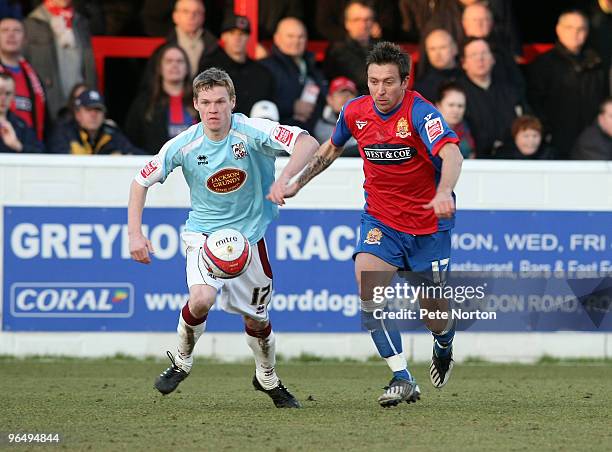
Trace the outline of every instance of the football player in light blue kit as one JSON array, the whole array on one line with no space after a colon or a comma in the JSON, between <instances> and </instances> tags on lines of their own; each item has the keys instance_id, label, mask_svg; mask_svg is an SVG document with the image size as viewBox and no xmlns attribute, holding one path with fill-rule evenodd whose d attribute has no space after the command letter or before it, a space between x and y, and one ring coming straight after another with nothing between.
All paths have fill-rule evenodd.
<instances>
[{"instance_id":1,"label":"football player in light blue kit","mask_svg":"<svg viewBox=\"0 0 612 452\"><path fill-rule=\"evenodd\" d=\"M282 384L275 371L275 339L266 309L272 294L272 274L264 240L265 231L278 212L275 204L265 198L274 180L274 158L284 150L292 155L282 177L292 177L310 159L318 147L317 141L300 128L281 125L265 119L252 119L240 114L232 114L236 99L233 82L225 71L211 67L193 80L194 105L202 121L167 142L158 153L136 176L131 186L128 210L128 224L130 251L133 259L144 264L151 263L152 244L142 233L142 215L148 188L158 182L163 183L174 168L180 166L191 193L191 209L182 238L186 245L186 267L189 301L182 309L178 324L178 351L174 356L168 352L172 365L157 378L154 387L163 394L171 393L191 372L195 344L204 331L208 312L217 298L223 310L243 316L247 342L254 354L256 370L252 385L270 396L277 407L299 408L299 402ZM223 228L233 228L243 233L251 243L253 257L246 271L235 279L221 280L210 275L199 260L199 253L207 235Z\"/></svg>"}]
</instances>

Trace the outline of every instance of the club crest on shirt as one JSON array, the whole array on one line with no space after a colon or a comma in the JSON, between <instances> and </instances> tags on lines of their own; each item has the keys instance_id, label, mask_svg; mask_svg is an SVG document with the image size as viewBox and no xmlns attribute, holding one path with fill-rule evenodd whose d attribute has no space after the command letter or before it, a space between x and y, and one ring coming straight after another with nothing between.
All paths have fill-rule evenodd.
<instances>
[{"instance_id":1,"label":"club crest on shirt","mask_svg":"<svg viewBox=\"0 0 612 452\"><path fill-rule=\"evenodd\" d=\"M361 120L356 120L355 123L358 129L358 130L362 130L367 124L367 121Z\"/></svg>"},{"instance_id":2,"label":"club crest on shirt","mask_svg":"<svg viewBox=\"0 0 612 452\"><path fill-rule=\"evenodd\" d=\"M367 234L366 238L363 242L370 245L380 245L381 241L383 235L380 229L375 227L375 228L370 229Z\"/></svg>"},{"instance_id":3,"label":"club crest on shirt","mask_svg":"<svg viewBox=\"0 0 612 452\"><path fill-rule=\"evenodd\" d=\"M245 146L243 142L238 142L240 143L234 144L232 145L232 149L234 156L236 160L245 158L248 154L248 153Z\"/></svg>"},{"instance_id":4,"label":"club crest on shirt","mask_svg":"<svg viewBox=\"0 0 612 452\"><path fill-rule=\"evenodd\" d=\"M409 136L411 136L411 132L409 130L408 122L406 118L402 117L397 123L396 126L396 136L402 138L406 138Z\"/></svg>"}]
</instances>

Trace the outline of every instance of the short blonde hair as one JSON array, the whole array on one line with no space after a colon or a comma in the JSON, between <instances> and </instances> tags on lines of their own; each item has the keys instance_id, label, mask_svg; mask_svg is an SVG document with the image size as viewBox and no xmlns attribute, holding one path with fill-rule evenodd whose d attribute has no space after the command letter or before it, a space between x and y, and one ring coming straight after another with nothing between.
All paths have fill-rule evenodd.
<instances>
[{"instance_id":1,"label":"short blonde hair","mask_svg":"<svg viewBox=\"0 0 612 452\"><path fill-rule=\"evenodd\" d=\"M227 89L230 99L234 99L236 97L234 84L231 78L226 71L215 67L211 67L197 75L193 81L193 93L194 99L197 99L198 94L200 91L212 89L215 86L221 86Z\"/></svg>"}]
</instances>

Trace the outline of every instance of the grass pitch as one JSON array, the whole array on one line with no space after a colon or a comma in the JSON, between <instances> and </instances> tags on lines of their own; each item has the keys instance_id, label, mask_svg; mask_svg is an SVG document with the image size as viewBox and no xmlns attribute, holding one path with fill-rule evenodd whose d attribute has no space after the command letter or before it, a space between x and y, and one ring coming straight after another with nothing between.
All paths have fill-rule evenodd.
<instances>
[{"instance_id":1,"label":"grass pitch","mask_svg":"<svg viewBox=\"0 0 612 452\"><path fill-rule=\"evenodd\" d=\"M48 447L66 450L175 450L321 451L336 450L470 450L610 450L612 446L612 363L554 363L535 365L497 365L480 363L456 365L451 382L442 390L436 390L429 384L426 365L411 367L423 392L421 402L388 409L381 408L375 403L390 375L384 363L297 362L280 363L278 369L283 381L305 406L303 410L277 410L266 396L253 390L250 382L253 372L252 364L225 364L197 361L192 375L183 382L176 393L161 397L152 387L153 379L167 366L166 362L122 359L89 360L0 358L0 431L4 437L0 443L0 448L41 450ZM58 432L63 441L58 445L7 446L6 435L11 432Z\"/></svg>"}]
</instances>

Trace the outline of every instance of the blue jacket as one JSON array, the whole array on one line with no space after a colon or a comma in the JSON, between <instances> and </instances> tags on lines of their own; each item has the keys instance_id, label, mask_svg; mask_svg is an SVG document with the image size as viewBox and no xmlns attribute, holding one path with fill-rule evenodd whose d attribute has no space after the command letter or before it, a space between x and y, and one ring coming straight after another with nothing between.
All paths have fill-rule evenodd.
<instances>
[{"instance_id":1,"label":"blue jacket","mask_svg":"<svg viewBox=\"0 0 612 452\"><path fill-rule=\"evenodd\" d=\"M13 113L9 111L7 114L7 119L12 125L16 135L22 144L23 148L19 153L45 153L45 148L43 144L37 140L35 133L24 121ZM15 153L17 152L5 145L4 141L0 137L0 153Z\"/></svg>"},{"instance_id":2,"label":"blue jacket","mask_svg":"<svg viewBox=\"0 0 612 452\"><path fill-rule=\"evenodd\" d=\"M133 154L140 155L145 153L142 150L134 146L127 138L114 124L107 120L103 123L95 137L90 138L85 130L81 129L75 120L72 120L64 123L58 122L52 133L48 145L50 153L63 153L83 155L98 155L119 153L120 154Z\"/></svg>"}]
</instances>

